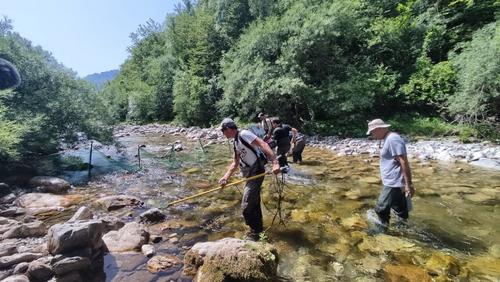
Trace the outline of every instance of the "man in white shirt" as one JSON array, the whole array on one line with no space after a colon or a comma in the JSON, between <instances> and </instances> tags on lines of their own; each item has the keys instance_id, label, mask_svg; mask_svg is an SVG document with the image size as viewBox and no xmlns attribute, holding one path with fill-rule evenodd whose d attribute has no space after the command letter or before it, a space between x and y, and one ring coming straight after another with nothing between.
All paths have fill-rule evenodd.
<instances>
[{"instance_id":1,"label":"man in white shirt","mask_svg":"<svg viewBox=\"0 0 500 282\"><path fill-rule=\"evenodd\" d=\"M228 180L234 172L239 166L242 174L246 178L264 173L265 171L264 163L267 158L272 164L273 172L277 174L280 170L279 164L274 153L265 141L259 138L249 130L243 130L239 131L235 122L229 118L225 118L221 123L220 127L225 137L234 139L233 143L234 153L233 161L224 175L219 181L219 184L223 185L227 184ZM258 240L260 234L263 230L262 212L260 202L260 191L264 176L246 182L242 202L243 215L246 223L251 229L248 235L248 239Z\"/></svg>"}]
</instances>

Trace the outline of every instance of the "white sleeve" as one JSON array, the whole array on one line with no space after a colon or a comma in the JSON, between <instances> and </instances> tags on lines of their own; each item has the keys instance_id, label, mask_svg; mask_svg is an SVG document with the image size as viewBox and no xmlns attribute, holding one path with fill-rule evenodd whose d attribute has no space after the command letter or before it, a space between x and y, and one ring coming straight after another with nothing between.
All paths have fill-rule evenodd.
<instances>
[{"instance_id":1,"label":"white sleeve","mask_svg":"<svg viewBox=\"0 0 500 282\"><path fill-rule=\"evenodd\" d=\"M242 130L240 133L240 137L249 144L250 144L258 137L255 134L248 130Z\"/></svg>"}]
</instances>

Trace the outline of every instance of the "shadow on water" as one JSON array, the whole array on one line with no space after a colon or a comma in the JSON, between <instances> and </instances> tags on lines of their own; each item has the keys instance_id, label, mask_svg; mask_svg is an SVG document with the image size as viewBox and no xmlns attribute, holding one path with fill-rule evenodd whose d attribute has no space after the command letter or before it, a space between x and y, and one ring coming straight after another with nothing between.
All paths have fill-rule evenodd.
<instances>
[{"instance_id":1,"label":"shadow on water","mask_svg":"<svg viewBox=\"0 0 500 282\"><path fill-rule=\"evenodd\" d=\"M414 226L402 231L404 236L426 243L436 249L453 249L470 254L478 254L488 249L484 242L476 238L456 233L454 234L433 223L427 223L427 226Z\"/></svg>"}]
</instances>

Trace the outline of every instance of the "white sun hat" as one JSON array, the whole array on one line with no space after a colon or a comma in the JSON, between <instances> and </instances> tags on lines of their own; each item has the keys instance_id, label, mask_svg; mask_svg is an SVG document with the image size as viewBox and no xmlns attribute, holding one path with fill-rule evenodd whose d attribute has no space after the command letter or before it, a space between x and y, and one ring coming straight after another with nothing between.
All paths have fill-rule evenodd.
<instances>
[{"instance_id":1,"label":"white sun hat","mask_svg":"<svg viewBox=\"0 0 500 282\"><path fill-rule=\"evenodd\" d=\"M391 125L386 123L381 119L374 119L368 123L368 130L366 134L369 135L370 135L371 131L377 128L386 128L391 126Z\"/></svg>"}]
</instances>

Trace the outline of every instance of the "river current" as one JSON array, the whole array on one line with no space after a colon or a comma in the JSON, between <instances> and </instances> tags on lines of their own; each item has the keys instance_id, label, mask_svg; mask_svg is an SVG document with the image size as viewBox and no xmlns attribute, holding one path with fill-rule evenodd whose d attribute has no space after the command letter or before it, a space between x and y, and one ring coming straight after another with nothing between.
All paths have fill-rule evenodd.
<instances>
[{"instance_id":1,"label":"river current","mask_svg":"<svg viewBox=\"0 0 500 282\"><path fill-rule=\"evenodd\" d=\"M333 152L315 148L305 147L303 164L291 164L291 173L277 178L284 181L283 192L279 211L276 177L267 176L262 189L263 214L265 227L269 227L263 239L275 245L280 256L279 273L284 280L299 281L398 281L398 277L412 277L413 281L500 281L500 173L463 164L440 163L410 159L416 191L408 227L392 225L386 233L380 233L366 218L367 211L374 206L381 187L378 169L378 157L369 155L351 156L338 156ZM169 202L213 188L231 161L232 149L230 144L212 144L200 149L205 142L187 140L179 136L133 135L122 137L118 140L131 163L137 165L138 146L146 145L141 149L141 171L127 174L119 173L103 176L103 180L76 188L93 198L105 194L128 194L140 197L148 207L159 207L167 216L167 228L160 228L166 237L176 235L178 248L187 249L197 242L217 240L226 237L242 238L246 230L240 208L243 185L236 186L168 207ZM177 139L184 149L179 152L170 149ZM123 217L131 216L130 211L116 214ZM236 174L230 181L240 180Z\"/></svg>"}]
</instances>

